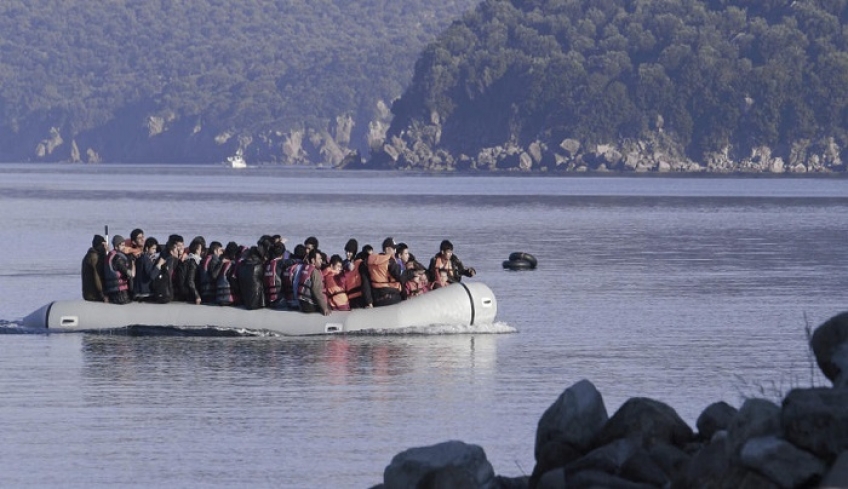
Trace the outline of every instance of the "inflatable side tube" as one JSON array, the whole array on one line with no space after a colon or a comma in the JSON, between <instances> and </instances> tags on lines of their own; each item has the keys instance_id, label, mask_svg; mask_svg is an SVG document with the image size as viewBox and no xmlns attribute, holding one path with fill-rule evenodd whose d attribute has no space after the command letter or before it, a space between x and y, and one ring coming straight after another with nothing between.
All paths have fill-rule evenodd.
<instances>
[{"instance_id":1,"label":"inflatable side tube","mask_svg":"<svg viewBox=\"0 0 848 489\"><path fill-rule=\"evenodd\" d=\"M175 303L164 304L134 303L119 305L79 300L55 301L36 310L23 320L24 327L56 331L86 331L115 329L135 325L147 326L212 327L266 331L284 335L316 335L368 330L387 330L435 325L469 325L494 323L497 312L497 304L491 289L481 282L455 284L429 292L413 299L390 306L349 311L335 311L328 316L316 313L269 309L247 310L237 307Z\"/></svg>"}]
</instances>

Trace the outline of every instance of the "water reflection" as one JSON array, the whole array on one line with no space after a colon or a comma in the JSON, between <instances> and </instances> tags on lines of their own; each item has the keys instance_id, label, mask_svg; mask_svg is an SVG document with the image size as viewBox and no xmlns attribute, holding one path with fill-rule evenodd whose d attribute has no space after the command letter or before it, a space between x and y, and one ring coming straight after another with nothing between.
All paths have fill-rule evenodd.
<instances>
[{"instance_id":1,"label":"water reflection","mask_svg":"<svg viewBox=\"0 0 848 489\"><path fill-rule=\"evenodd\" d=\"M165 390L182 383L189 377L193 383L236 385L260 381L279 386L312 385L336 386L394 384L399 377L414 375L434 365L445 371L460 371L471 375L491 374L496 364L496 335L341 336L312 338L210 338L157 336L151 337L112 335L83 335L82 344L84 377L93 383L129 387L136 383L156 382Z\"/></svg>"}]
</instances>

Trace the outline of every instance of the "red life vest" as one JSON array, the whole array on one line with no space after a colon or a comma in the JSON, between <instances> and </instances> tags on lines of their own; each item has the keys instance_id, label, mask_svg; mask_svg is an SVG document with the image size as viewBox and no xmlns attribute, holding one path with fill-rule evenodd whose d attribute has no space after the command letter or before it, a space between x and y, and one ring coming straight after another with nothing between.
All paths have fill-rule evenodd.
<instances>
[{"instance_id":1,"label":"red life vest","mask_svg":"<svg viewBox=\"0 0 848 489\"><path fill-rule=\"evenodd\" d=\"M114 259L120 254L125 258L127 257L115 249L109 252L104 270L105 285L104 288L106 294L113 294L128 290L129 287L128 278L124 273L114 267Z\"/></svg>"},{"instance_id":2,"label":"red life vest","mask_svg":"<svg viewBox=\"0 0 848 489\"><path fill-rule=\"evenodd\" d=\"M294 309L299 309L298 293L297 288L299 284L300 271L304 265L302 262L296 262L285 269L282 281L282 292L285 300L288 304L289 308Z\"/></svg>"},{"instance_id":3,"label":"red life vest","mask_svg":"<svg viewBox=\"0 0 848 489\"><path fill-rule=\"evenodd\" d=\"M363 259L356 259L353 264L353 270L344 270L344 286L349 300L353 300L362 296L362 278L359 270Z\"/></svg>"},{"instance_id":4,"label":"red life vest","mask_svg":"<svg viewBox=\"0 0 848 489\"><path fill-rule=\"evenodd\" d=\"M373 254L369 256L367 265L371 281L371 285L372 289L377 288L394 288L399 291L402 290L402 286L389 272L389 262L392 258L392 256L382 253L378 254Z\"/></svg>"},{"instance_id":5,"label":"red life vest","mask_svg":"<svg viewBox=\"0 0 848 489\"><path fill-rule=\"evenodd\" d=\"M408 299L420 295L430 290L428 283L422 283L417 280L408 280L404 285L407 300Z\"/></svg>"},{"instance_id":6,"label":"red life vest","mask_svg":"<svg viewBox=\"0 0 848 489\"><path fill-rule=\"evenodd\" d=\"M278 257L270 260L266 263L264 271L263 282L266 301L269 305L275 305L283 298L282 289L282 278L278 271L278 266L283 257Z\"/></svg>"},{"instance_id":7,"label":"red life vest","mask_svg":"<svg viewBox=\"0 0 848 489\"><path fill-rule=\"evenodd\" d=\"M315 266L311 264L303 264L298 274L297 281L298 279L297 292L297 300L302 301L317 306L317 302L312 292L312 280L311 276Z\"/></svg>"},{"instance_id":8,"label":"red life vest","mask_svg":"<svg viewBox=\"0 0 848 489\"><path fill-rule=\"evenodd\" d=\"M329 305L332 310L349 311L350 307L348 296L343 285L338 282L344 282L344 276L342 273L336 274L330 266L323 271L324 291L327 297Z\"/></svg>"}]
</instances>

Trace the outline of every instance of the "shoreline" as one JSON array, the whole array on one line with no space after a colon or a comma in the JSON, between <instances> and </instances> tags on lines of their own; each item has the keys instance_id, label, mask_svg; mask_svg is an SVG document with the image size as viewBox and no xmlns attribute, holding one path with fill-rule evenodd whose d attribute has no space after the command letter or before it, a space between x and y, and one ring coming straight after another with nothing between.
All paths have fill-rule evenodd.
<instances>
[{"instance_id":1,"label":"shoreline","mask_svg":"<svg viewBox=\"0 0 848 489\"><path fill-rule=\"evenodd\" d=\"M794 388L784 395L779 405L764 398L747 398L738 409L721 400L711 404L699 414L695 431L683 421L673 407L656 400L640 397L629 398L611 417L607 412L602 395L589 380L582 380L565 389L539 418L534 447L535 466L531 475L512 478L496 475L481 446L453 440L426 447L411 448L396 455L385 469L382 482L371 489L429 488L558 489L589 487L648 488L734 487L767 488L848 487L848 311L827 320L809 335L809 346L822 373L834 384L830 387Z\"/></svg>"}]
</instances>

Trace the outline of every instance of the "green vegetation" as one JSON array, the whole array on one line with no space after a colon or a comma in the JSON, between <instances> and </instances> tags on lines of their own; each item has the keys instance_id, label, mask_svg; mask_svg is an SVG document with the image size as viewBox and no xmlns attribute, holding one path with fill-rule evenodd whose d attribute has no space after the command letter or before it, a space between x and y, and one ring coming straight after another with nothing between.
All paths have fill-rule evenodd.
<instances>
[{"instance_id":1,"label":"green vegetation","mask_svg":"<svg viewBox=\"0 0 848 489\"><path fill-rule=\"evenodd\" d=\"M661 130L673 137L693 159L729 146L742 152L758 145L787 145L794 141L832 137L844 148L848 142L848 48L845 26L848 15L848 0L487 0L450 27L418 58L412 85L392 109L395 116L389 135L398 134L417 123L429 124L437 112L442 129L439 147L453 154L475 154L480 148L510 142L524 146L537 139L557 145L565 137L591 144L646 137L649 132Z\"/></svg>"},{"instance_id":2,"label":"green vegetation","mask_svg":"<svg viewBox=\"0 0 848 489\"><path fill-rule=\"evenodd\" d=\"M0 159L31 159L35 141L46 137L54 126L66 140L88 134L89 144L108 158L127 161L144 156L108 152L109 145L96 139L114 139L128 128L118 126L121 119L132 131L141 127L148 115L214 129L255 136L264 132L285 131L293 127L327 127L327 122L342 114L353 116L362 146L369 121L374 120L377 100L389 101L399 96L410 80L415 57L449 22L477 4L475 0L401 1L373 0L241 0L234 2L219 0L147 0L4 0L0 5L0 145L6 148Z\"/></svg>"}]
</instances>

